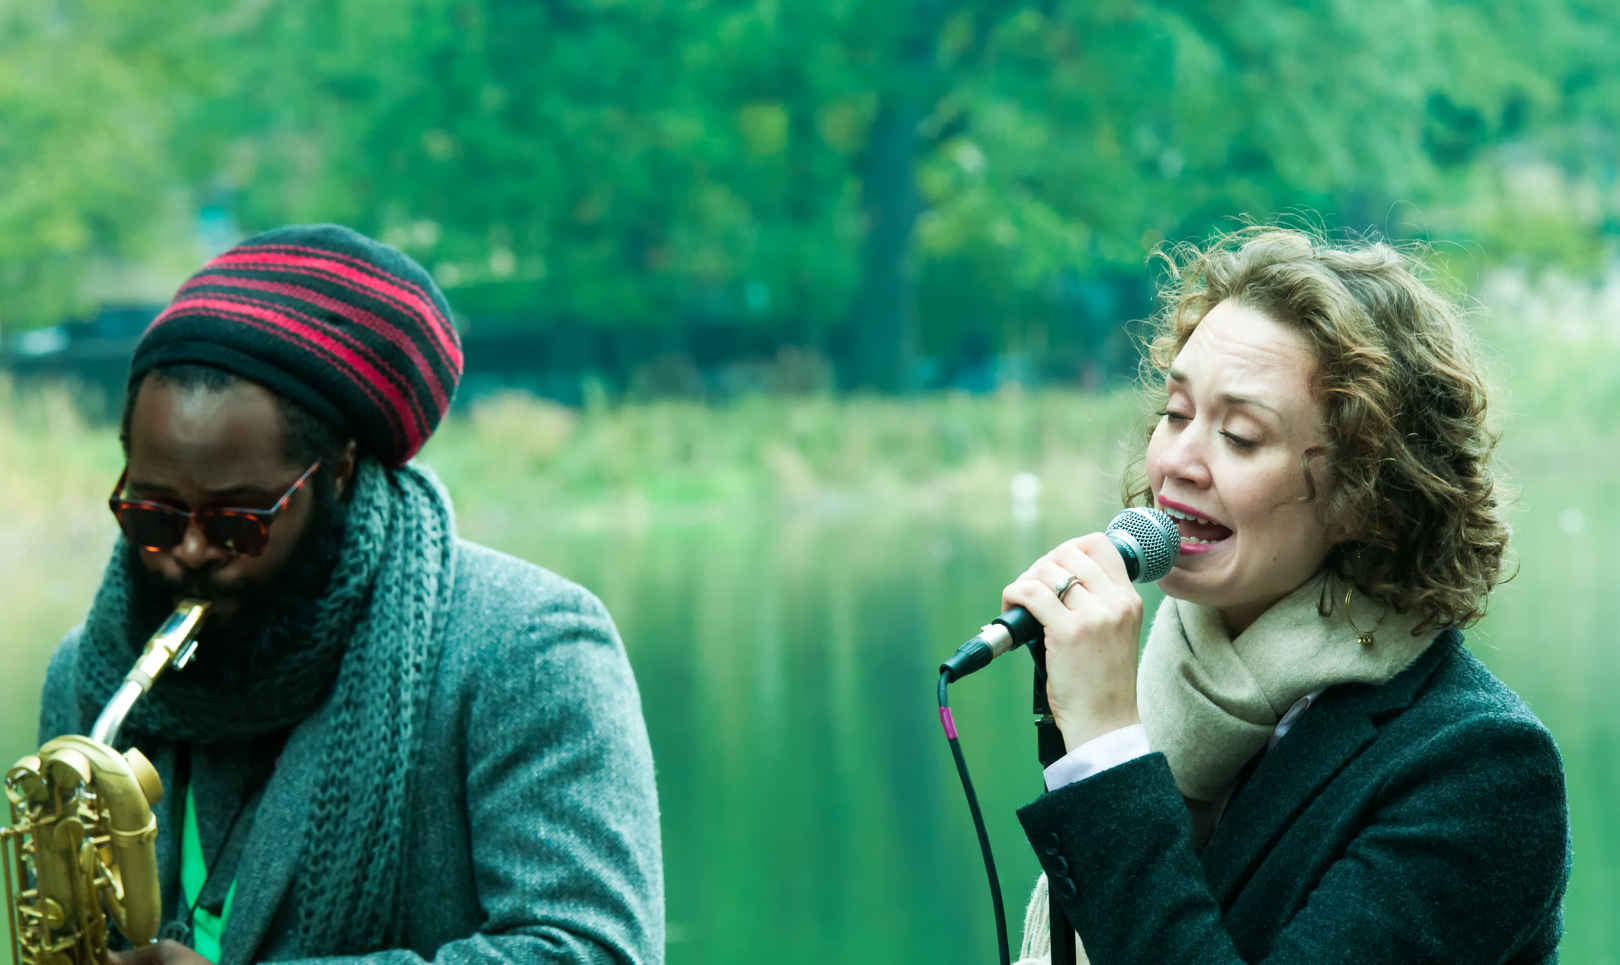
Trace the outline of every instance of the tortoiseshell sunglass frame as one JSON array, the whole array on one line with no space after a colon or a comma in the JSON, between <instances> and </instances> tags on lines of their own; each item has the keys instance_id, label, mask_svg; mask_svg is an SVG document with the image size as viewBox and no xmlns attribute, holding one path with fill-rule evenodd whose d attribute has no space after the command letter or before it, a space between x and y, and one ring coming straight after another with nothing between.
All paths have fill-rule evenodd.
<instances>
[{"instance_id":1,"label":"tortoiseshell sunglass frame","mask_svg":"<svg viewBox=\"0 0 1620 965\"><path fill-rule=\"evenodd\" d=\"M225 507L191 512L158 502L121 498L121 494L127 481L128 469L126 465L107 503L126 537L143 549L153 552L162 552L178 546L184 539L191 521L195 519L209 543L235 556L257 556L267 547L270 527L285 509L293 495L306 484L322 464L317 459L272 506L266 509L234 508ZM164 533L165 542L146 542L134 531L140 526L125 515L131 511L151 512L166 518L174 533ZM253 524L236 535L223 539L217 539L209 524L212 519L229 519ZM251 539L241 538L248 533L257 534Z\"/></svg>"}]
</instances>

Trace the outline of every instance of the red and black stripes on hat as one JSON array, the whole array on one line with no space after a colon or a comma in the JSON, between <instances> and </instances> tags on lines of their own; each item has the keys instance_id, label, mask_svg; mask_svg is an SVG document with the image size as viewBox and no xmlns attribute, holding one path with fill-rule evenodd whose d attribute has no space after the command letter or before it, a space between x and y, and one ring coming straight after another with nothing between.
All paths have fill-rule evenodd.
<instances>
[{"instance_id":1,"label":"red and black stripes on hat","mask_svg":"<svg viewBox=\"0 0 1620 965\"><path fill-rule=\"evenodd\" d=\"M134 351L129 378L132 386L154 369L187 362L222 368L299 403L353 435L357 442L386 464L400 467L419 451L445 415L462 374L463 356L448 304L428 274L404 253L339 225L288 226L256 235L213 259L183 285L167 309L150 325Z\"/></svg>"}]
</instances>

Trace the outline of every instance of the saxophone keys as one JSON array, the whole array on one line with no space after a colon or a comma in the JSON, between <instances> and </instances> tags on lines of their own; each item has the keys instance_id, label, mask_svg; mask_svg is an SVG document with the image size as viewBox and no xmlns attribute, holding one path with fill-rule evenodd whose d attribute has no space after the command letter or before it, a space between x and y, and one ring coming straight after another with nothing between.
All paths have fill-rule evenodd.
<instances>
[{"instance_id":1,"label":"saxophone keys","mask_svg":"<svg viewBox=\"0 0 1620 965\"><path fill-rule=\"evenodd\" d=\"M149 805L154 805L160 802L164 793L162 781L155 768L147 758L137 749L132 747L122 755L128 764L135 779Z\"/></svg>"},{"instance_id":2,"label":"saxophone keys","mask_svg":"<svg viewBox=\"0 0 1620 965\"><path fill-rule=\"evenodd\" d=\"M47 897L40 900L29 910L52 929L61 928L67 920L65 911L57 901Z\"/></svg>"},{"instance_id":3,"label":"saxophone keys","mask_svg":"<svg viewBox=\"0 0 1620 965\"><path fill-rule=\"evenodd\" d=\"M41 801L45 790L42 776L40 772L42 765L40 758L36 755L28 755L17 762L5 777L6 795L13 805L19 805Z\"/></svg>"},{"instance_id":4,"label":"saxophone keys","mask_svg":"<svg viewBox=\"0 0 1620 965\"><path fill-rule=\"evenodd\" d=\"M72 748L60 748L50 755L45 764L47 780L59 788L74 788L93 782L94 770L88 758L81 752Z\"/></svg>"}]
</instances>

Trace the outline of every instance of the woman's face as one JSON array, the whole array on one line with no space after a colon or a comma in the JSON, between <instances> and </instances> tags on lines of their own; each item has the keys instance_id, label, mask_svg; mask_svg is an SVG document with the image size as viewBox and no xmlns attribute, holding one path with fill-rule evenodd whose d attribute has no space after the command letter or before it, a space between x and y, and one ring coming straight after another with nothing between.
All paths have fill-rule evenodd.
<instances>
[{"instance_id":1,"label":"woman's face","mask_svg":"<svg viewBox=\"0 0 1620 965\"><path fill-rule=\"evenodd\" d=\"M1308 493L1301 462L1303 452L1324 442L1322 409L1311 390L1317 362L1303 338L1258 311L1230 301L1222 301L1198 325L1168 372L1167 406L1148 444L1146 467L1157 505L1176 518L1182 536L1180 560L1159 586L1170 596L1221 609L1235 635L1320 569L1330 545ZM1315 475L1320 490L1328 484L1318 466Z\"/></svg>"}]
</instances>

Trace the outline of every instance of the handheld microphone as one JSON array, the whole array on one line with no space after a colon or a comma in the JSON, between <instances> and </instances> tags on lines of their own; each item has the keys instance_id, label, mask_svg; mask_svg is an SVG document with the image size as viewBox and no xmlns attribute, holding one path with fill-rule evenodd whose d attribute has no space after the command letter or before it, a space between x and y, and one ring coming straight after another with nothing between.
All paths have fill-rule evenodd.
<instances>
[{"instance_id":1,"label":"handheld microphone","mask_svg":"<svg viewBox=\"0 0 1620 965\"><path fill-rule=\"evenodd\" d=\"M1160 510L1134 507L1120 512L1110 523L1104 533L1120 553L1130 579L1137 583L1156 582L1166 576L1173 567L1179 554L1180 534L1173 519ZM1045 629L1023 606L1014 606L981 629L979 634L962 645L939 669L953 682L982 668L1007 651L1043 638Z\"/></svg>"}]
</instances>

